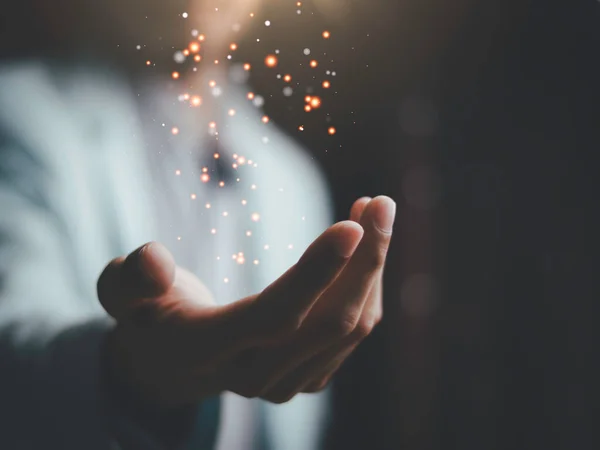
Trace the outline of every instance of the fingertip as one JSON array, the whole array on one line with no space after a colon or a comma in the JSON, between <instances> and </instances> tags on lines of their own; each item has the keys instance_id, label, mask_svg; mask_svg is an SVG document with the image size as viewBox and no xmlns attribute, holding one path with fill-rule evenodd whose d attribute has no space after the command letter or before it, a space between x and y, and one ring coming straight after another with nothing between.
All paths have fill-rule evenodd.
<instances>
[{"instance_id":1,"label":"fingertip","mask_svg":"<svg viewBox=\"0 0 600 450\"><path fill-rule=\"evenodd\" d=\"M160 295L168 290L173 285L175 274L175 262L173 257L165 246L157 242L150 242L138 248L127 257L126 262L133 274L137 273L141 275L142 289L146 295L151 296Z\"/></svg>"},{"instance_id":2,"label":"fingertip","mask_svg":"<svg viewBox=\"0 0 600 450\"><path fill-rule=\"evenodd\" d=\"M348 258L353 254L360 242L364 234L364 230L362 226L356 222L349 220L340 222L332 226L331 230L335 235L335 244L338 254L343 257Z\"/></svg>"},{"instance_id":3,"label":"fingertip","mask_svg":"<svg viewBox=\"0 0 600 450\"><path fill-rule=\"evenodd\" d=\"M391 233L395 219L396 213L396 204L390 197L384 196L377 196L366 206L361 223L366 226L370 222L381 231L385 233Z\"/></svg>"},{"instance_id":4,"label":"fingertip","mask_svg":"<svg viewBox=\"0 0 600 450\"><path fill-rule=\"evenodd\" d=\"M373 198L366 196L360 198L353 203L350 213L350 218L352 221L359 222L361 217L364 210L367 205Z\"/></svg>"},{"instance_id":5,"label":"fingertip","mask_svg":"<svg viewBox=\"0 0 600 450\"><path fill-rule=\"evenodd\" d=\"M169 250L162 244L157 242L151 242L142 247L140 260L140 264L146 276L155 283L155 287L161 291L165 291L172 286L175 276L175 261L173 256Z\"/></svg>"}]
</instances>

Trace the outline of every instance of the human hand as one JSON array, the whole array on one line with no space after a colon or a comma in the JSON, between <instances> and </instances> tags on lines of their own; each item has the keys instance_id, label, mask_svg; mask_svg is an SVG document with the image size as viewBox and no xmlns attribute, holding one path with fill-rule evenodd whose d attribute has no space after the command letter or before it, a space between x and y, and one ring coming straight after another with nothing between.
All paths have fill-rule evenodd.
<instances>
[{"instance_id":1,"label":"human hand","mask_svg":"<svg viewBox=\"0 0 600 450\"><path fill-rule=\"evenodd\" d=\"M226 306L216 306L209 292L195 276L176 265L170 253L158 243L147 244L125 258L117 258L108 265L98 281L98 294L103 307L118 322L107 343L111 372L144 399L166 408L194 403L223 391L232 391L247 397L260 397L276 403L287 401L299 392L312 392L323 388L343 361L381 319L381 279L396 207L389 198L379 197L373 200L363 199L356 202L351 213L352 220L336 224L323 233L308 249L297 263L261 293Z\"/></svg>"}]
</instances>

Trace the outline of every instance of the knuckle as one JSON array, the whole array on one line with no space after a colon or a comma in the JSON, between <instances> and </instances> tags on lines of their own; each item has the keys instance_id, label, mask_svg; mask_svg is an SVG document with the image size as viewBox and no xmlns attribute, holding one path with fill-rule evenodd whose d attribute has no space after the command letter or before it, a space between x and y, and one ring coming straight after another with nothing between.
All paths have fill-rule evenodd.
<instances>
[{"instance_id":1,"label":"knuckle","mask_svg":"<svg viewBox=\"0 0 600 450\"><path fill-rule=\"evenodd\" d=\"M361 340L365 338L370 335L375 326L375 316L368 316L361 319L358 323L353 332L353 336L357 339Z\"/></svg>"},{"instance_id":2,"label":"knuckle","mask_svg":"<svg viewBox=\"0 0 600 450\"><path fill-rule=\"evenodd\" d=\"M328 320L327 327L328 331L335 337L344 337L352 334L355 329L357 324L357 320L352 314L347 314L336 317L331 318Z\"/></svg>"}]
</instances>

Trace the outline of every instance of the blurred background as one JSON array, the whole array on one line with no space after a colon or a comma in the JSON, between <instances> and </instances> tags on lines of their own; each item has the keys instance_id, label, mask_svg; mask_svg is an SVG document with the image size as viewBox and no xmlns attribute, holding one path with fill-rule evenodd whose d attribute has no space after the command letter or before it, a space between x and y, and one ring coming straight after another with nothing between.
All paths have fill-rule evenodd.
<instances>
[{"instance_id":1,"label":"blurred background","mask_svg":"<svg viewBox=\"0 0 600 450\"><path fill-rule=\"evenodd\" d=\"M399 203L398 221L385 281L385 322L344 367L335 384L336 407L327 448L404 449L593 449L600 445L597 427L600 411L596 383L600 379L598 255L594 242L598 228L598 152L600 145L600 2L594 1L375 0L352 3L349 14L357 14L330 28L337 38L330 43L339 67L334 117L352 112L355 121L337 125L341 147L314 153L326 170L334 190L339 220L343 218L356 195L387 193ZM321 150L320 136L295 133L295 120L281 124L309 148ZM275 97L266 108L280 109ZM316 33L323 28L312 20Z\"/></svg>"},{"instance_id":2,"label":"blurred background","mask_svg":"<svg viewBox=\"0 0 600 450\"><path fill-rule=\"evenodd\" d=\"M334 194L338 219L343 219L356 196L388 194L399 203L398 221L385 281L385 320L344 366L334 385L335 407L326 449L568 449L598 449L599 402L595 392L600 378L598 261L597 235L598 152L600 148L600 5L597 0L453 0L322 0L323 12L297 22L303 36L319 38L323 28L332 32L327 52L335 56L337 71L335 99L326 108L337 123L336 145L326 149L320 133L298 133L298 124L322 126L322 117L291 108L274 83L257 68L250 83L266 97L277 89L265 106L268 115L313 153L326 172ZM32 42L2 42L2 57L20 56L32 45L44 45L34 33L26 32ZM277 36L277 47L296 46L294 29ZM281 10L274 4L270 12L274 25Z\"/></svg>"}]
</instances>

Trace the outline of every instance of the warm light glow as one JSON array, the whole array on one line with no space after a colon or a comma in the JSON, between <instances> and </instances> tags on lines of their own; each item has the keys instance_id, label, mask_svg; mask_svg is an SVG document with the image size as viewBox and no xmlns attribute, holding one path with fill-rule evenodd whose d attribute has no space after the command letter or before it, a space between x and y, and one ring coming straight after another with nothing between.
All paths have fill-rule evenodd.
<instances>
[{"instance_id":1,"label":"warm light glow","mask_svg":"<svg viewBox=\"0 0 600 450\"><path fill-rule=\"evenodd\" d=\"M179 72L174 71L172 74L172 78L175 79L179 79L180 77L180 76Z\"/></svg>"},{"instance_id":2,"label":"warm light glow","mask_svg":"<svg viewBox=\"0 0 600 450\"><path fill-rule=\"evenodd\" d=\"M320 107L321 105L321 100L320 98L315 96L316 97L312 97L310 101L310 106L315 109Z\"/></svg>"},{"instance_id":3,"label":"warm light glow","mask_svg":"<svg viewBox=\"0 0 600 450\"><path fill-rule=\"evenodd\" d=\"M196 54L194 57L194 61L196 62L200 62L202 58L200 54Z\"/></svg>"},{"instance_id":4,"label":"warm light glow","mask_svg":"<svg viewBox=\"0 0 600 450\"><path fill-rule=\"evenodd\" d=\"M316 68L318 66L318 62L315 60L311 60L310 63L310 67L312 68Z\"/></svg>"},{"instance_id":5,"label":"warm light glow","mask_svg":"<svg viewBox=\"0 0 600 450\"><path fill-rule=\"evenodd\" d=\"M249 63L245 63L243 67L245 71L249 71L251 69L251 65Z\"/></svg>"},{"instance_id":6,"label":"warm light glow","mask_svg":"<svg viewBox=\"0 0 600 450\"><path fill-rule=\"evenodd\" d=\"M323 80L322 87L326 89L330 88L331 84L328 80L325 80L324 82Z\"/></svg>"},{"instance_id":7,"label":"warm light glow","mask_svg":"<svg viewBox=\"0 0 600 450\"><path fill-rule=\"evenodd\" d=\"M268 123L270 119L269 118L268 116L263 116L261 120L262 120L262 122L266 124L267 123Z\"/></svg>"},{"instance_id":8,"label":"warm light glow","mask_svg":"<svg viewBox=\"0 0 600 450\"><path fill-rule=\"evenodd\" d=\"M197 107L201 105L202 104L202 100L200 96L195 95L191 97L190 102L193 107Z\"/></svg>"},{"instance_id":9,"label":"warm light glow","mask_svg":"<svg viewBox=\"0 0 600 450\"><path fill-rule=\"evenodd\" d=\"M274 55L267 55L267 56L265 59L265 65L270 68L273 68L277 66L278 62L277 57Z\"/></svg>"},{"instance_id":10,"label":"warm light glow","mask_svg":"<svg viewBox=\"0 0 600 450\"><path fill-rule=\"evenodd\" d=\"M292 79L291 75L287 74L283 77L284 81L289 83Z\"/></svg>"},{"instance_id":11,"label":"warm light glow","mask_svg":"<svg viewBox=\"0 0 600 450\"><path fill-rule=\"evenodd\" d=\"M214 80L210 80L209 82L209 86L212 88L214 88L216 85L216 81Z\"/></svg>"},{"instance_id":12,"label":"warm light glow","mask_svg":"<svg viewBox=\"0 0 600 450\"><path fill-rule=\"evenodd\" d=\"M330 127L328 130L328 134L331 135L337 134L336 133L336 129L334 127Z\"/></svg>"},{"instance_id":13,"label":"warm light glow","mask_svg":"<svg viewBox=\"0 0 600 450\"><path fill-rule=\"evenodd\" d=\"M230 50L234 51L237 50L237 44L235 43L231 43L230 46Z\"/></svg>"},{"instance_id":14,"label":"warm light glow","mask_svg":"<svg viewBox=\"0 0 600 450\"><path fill-rule=\"evenodd\" d=\"M250 100L253 100L255 96L254 93L250 92L247 94L247 98Z\"/></svg>"},{"instance_id":15,"label":"warm light glow","mask_svg":"<svg viewBox=\"0 0 600 450\"><path fill-rule=\"evenodd\" d=\"M330 36L330 32L328 31L323 31L322 35L324 39L328 39Z\"/></svg>"},{"instance_id":16,"label":"warm light glow","mask_svg":"<svg viewBox=\"0 0 600 450\"><path fill-rule=\"evenodd\" d=\"M171 129L171 133L174 135L178 135L179 133L179 129L176 127L174 127Z\"/></svg>"},{"instance_id":17,"label":"warm light glow","mask_svg":"<svg viewBox=\"0 0 600 450\"><path fill-rule=\"evenodd\" d=\"M208 183L206 182L210 181L210 175L205 173L201 175L201 181L205 183Z\"/></svg>"},{"instance_id":18,"label":"warm light glow","mask_svg":"<svg viewBox=\"0 0 600 450\"><path fill-rule=\"evenodd\" d=\"M312 107L311 106L307 104L304 108L306 112L310 112L312 109Z\"/></svg>"},{"instance_id":19,"label":"warm light glow","mask_svg":"<svg viewBox=\"0 0 600 450\"><path fill-rule=\"evenodd\" d=\"M198 42L192 41L189 45L189 51L192 53L197 53L200 49L200 45Z\"/></svg>"}]
</instances>

